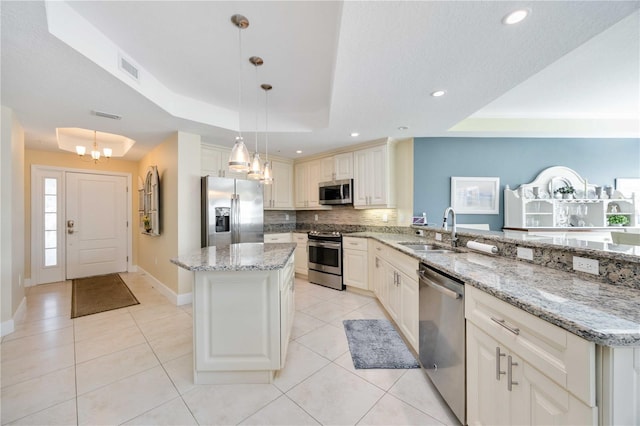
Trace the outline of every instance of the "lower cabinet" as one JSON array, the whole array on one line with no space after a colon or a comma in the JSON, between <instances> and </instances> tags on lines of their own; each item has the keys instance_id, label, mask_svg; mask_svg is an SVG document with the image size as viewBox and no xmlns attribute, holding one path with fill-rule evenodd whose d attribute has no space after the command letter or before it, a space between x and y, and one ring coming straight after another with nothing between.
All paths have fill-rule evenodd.
<instances>
[{"instance_id":1,"label":"lower cabinet","mask_svg":"<svg viewBox=\"0 0 640 426\"><path fill-rule=\"evenodd\" d=\"M368 265L367 238L343 237L343 281L346 285L366 290L369 290L368 275Z\"/></svg>"},{"instance_id":2,"label":"lower cabinet","mask_svg":"<svg viewBox=\"0 0 640 426\"><path fill-rule=\"evenodd\" d=\"M370 246L369 257L371 264L370 272L372 289L390 316L395 322L406 339L417 353L418 351L419 306L417 270L419 261L396 250L374 241Z\"/></svg>"},{"instance_id":3,"label":"lower cabinet","mask_svg":"<svg viewBox=\"0 0 640 426\"><path fill-rule=\"evenodd\" d=\"M287 232L285 233L276 233L264 234L264 242L267 243L288 243L292 242L292 240L291 233Z\"/></svg>"},{"instance_id":4,"label":"lower cabinet","mask_svg":"<svg viewBox=\"0 0 640 426\"><path fill-rule=\"evenodd\" d=\"M293 233L293 242L297 244L295 251L295 273L300 274L306 276L308 275L308 248L307 244L308 240L308 237L306 233Z\"/></svg>"},{"instance_id":5,"label":"lower cabinet","mask_svg":"<svg viewBox=\"0 0 640 426\"><path fill-rule=\"evenodd\" d=\"M195 271L193 300L194 380L195 384L272 383L274 372L284 367L294 314L294 260L292 255L281 270L218 271Z\"/></svg>"},{"instance_id":6,"label":"lower cabinet","mask_svg":"<svg viewBox=\"0 0 640 426\"><path fill-rule=\"evenodd\" d=\"M281 349L280 368L284 368L286 359L286 355L293 323L295 308L295 293L294 264L289 261L282 272L282 280L280 283L280 347Z\"/></svg>"},{"instance_id":7,"label":"lower cabinet","mask_svg":"<svg viewBox=\"0 0 640 426\"><path fill-rule=\"evenodd\" d=\"M598 410L595 404L595 345L467 285L465 309L467 321L467 420L469 425L547 424L560 425L593 425L598 423Z\"/></svg>"}]
</instances>

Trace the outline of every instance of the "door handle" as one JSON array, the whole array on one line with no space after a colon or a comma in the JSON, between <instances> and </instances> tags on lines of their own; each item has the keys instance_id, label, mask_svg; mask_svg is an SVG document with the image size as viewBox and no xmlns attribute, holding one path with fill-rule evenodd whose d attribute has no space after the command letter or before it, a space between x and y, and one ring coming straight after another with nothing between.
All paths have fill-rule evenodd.
<instances>
[{"instance_id":1,"label":"door handle","mask_svg":"<svg viewBox=\"0 0 640 426\"><path fill-rule=\"evenodd\" d=\"M518 336L520 332L519 328L508 325L504 319L499 319L492 316L491 315L490 319L503 327L512 333Z\"/></svg>"},{"instance_id":2,"label":"door handle","mask_svg":"<svg viewBox=\"0 0 640 426\"><path fill-rule=\"evenodd\" d=\"M446 296L454 299L458 299L462 297L462 295L454 291L434 283L432 281L426 280L421 280L424 282L429 286Z\"/></svg>"},{"instance_id":3,"label":"door handle","mask_svg":"<svg viewBox=\"0 0 640 426\"><path fill-rule=\"evenodd\" d=\"M496 380L500 381L500 376L507 373L505 371L501 371L501 357L503 357L507 354L501 352L499 347L496 347Z\"/></svg>"},{"instance_id":4,"label":"door handle","mask_svg":"<svg viewBox=\"0 0 640 426\"><path fill-rule=\"evenodd\" d=\"M518 366L518 363L512 361L512 356L510 355L508 356L507 377L507 383L508 391L512 391L512 385L516 385L520 384L516 381L512 381L512 367L514 366Z\"/></svg>"},{"instance_id":5,"label":"door handle","mask_svg":"<svg viewBox=\"0 0 640 426\"><path fill-rule=\"evenodd\" d=\"M74 230L70 228L67 230L68 234L73 234L74 232Z\"/></svg>"}]
</instances>

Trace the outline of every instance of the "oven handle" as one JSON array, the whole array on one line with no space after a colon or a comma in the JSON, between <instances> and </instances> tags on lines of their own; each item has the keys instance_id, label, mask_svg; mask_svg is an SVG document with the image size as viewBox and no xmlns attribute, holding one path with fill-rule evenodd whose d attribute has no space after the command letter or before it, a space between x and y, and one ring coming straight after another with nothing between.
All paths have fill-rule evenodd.
<instances>
[{"instance_id":1,"label":"oven handle","mask_svg":"<svg viewBox=\"0 0 640 426\"><path fill-rule=\"evenodd\" d=\"M426 284L446 296L454 299L458 299L462 297L459 293L437 284L430 280L425 277L422 271L419 271L420 281Z\"/></svg>"},{"instance_id":2,"label":"oven handle","mask_svg":"<svg viewBox=\"0 0 640 426\"><path fill-rule=\"evenodd\" d=\"M308 243L310 247L311 246L327 247L332 248L341 248L341 243L327 242L313 241L309 241Z\"/></svg>"}]
</instances>

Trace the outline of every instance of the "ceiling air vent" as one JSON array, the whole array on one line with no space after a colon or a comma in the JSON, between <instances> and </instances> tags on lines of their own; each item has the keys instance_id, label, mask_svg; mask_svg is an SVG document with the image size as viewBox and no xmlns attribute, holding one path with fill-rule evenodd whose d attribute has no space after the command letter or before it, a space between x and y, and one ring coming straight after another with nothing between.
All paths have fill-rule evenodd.
<instances>
[{"instance_id":1,"label":"ceiling air vent","mask_svg":"<svg viewBox=\"0 0 640 426\"><path fill-rule=\"evenodd\" d=\"M139 71L137 67L133 65L130 61L126 59L121 55L120 54L119 61L119 65L121 69L131 77L137 81L139 81Z\"/></svg>"},{"instance_id":2,"label":"ceiling air vent","mask_svg":"<svg viewBox=\"0 0 640 426\"><path fill-rule=\"evenodd\" d=\"M92 113L97 116L105 118L107 118L115 120L119 120L123 117L122 116L110 113L94 110L93 109Z\"/></svg>"}]
</instances>

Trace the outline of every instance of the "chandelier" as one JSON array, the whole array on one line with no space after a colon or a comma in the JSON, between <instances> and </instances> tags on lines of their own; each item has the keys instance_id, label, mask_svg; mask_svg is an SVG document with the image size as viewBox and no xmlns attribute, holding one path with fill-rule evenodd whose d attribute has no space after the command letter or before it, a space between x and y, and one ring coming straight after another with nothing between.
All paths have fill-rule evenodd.
<instances>
[{"instance_id":1,"label":"chandelier","mask_svg":"<svg viewBox=\"0 0 640 426\"><path fill-rule=\"evenodd\" d=\"M102 158L108 160L112 155L112 148L104 147L102 151L98 150L97 139L97 131L94 130L94 137L93 148L90 153L90 157L85 157L86 151L86 147L81 145L76 145L76 152L79 157L88 161L92 161L97 164Z\"/></svg>"}]
</instances>

